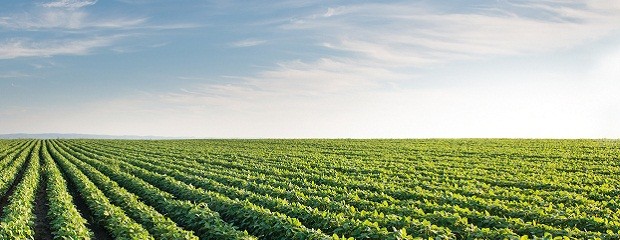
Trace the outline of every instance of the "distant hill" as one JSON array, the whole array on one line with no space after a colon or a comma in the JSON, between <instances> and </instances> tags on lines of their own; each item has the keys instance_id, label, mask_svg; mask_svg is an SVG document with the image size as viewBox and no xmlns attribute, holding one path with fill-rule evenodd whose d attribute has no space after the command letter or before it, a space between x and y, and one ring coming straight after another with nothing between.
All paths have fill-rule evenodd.
<instances>
[{"instance_id":1,"label":"distant hill","mask_svg":"<svg viewBox=\"0 0 620 240\"><path fill-rule=\"evenodd\" d=\"M162 139L181 139L179 138L166 137L156 136L143 136L123 135L119 136L115 135L104 135L82 134L75 134L47 133L35 134L17 133L15 134L0 134L0 139L147 139L151 140Z\"/></svg>"}]
</instances>

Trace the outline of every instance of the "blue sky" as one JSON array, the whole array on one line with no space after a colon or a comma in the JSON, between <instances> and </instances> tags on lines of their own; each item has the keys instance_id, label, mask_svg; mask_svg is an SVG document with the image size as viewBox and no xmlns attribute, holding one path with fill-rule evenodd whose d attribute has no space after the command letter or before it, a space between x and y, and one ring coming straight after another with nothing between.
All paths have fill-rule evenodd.
<instances>
[{"instance_id":1,"label":"blue sky","mask_svg":"<svg viewBox=\"0 0 620 240\"><path fill-rule=\"evenodd\" d=\"M225 1L96 0L13 1L0 2L0 133L42 133L46 132L189 137L287 137L392 137L403 138L456 137L598 138L620 138L620 38L620 2L615 0L373 1Z\"/></svg>"}]
</instances>

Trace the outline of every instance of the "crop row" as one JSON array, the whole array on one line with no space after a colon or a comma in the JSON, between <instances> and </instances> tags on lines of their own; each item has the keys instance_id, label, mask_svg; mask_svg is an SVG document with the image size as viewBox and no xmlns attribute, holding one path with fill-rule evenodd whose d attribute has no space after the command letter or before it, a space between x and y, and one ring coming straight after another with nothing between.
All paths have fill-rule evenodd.
<instances>
[{"instance_id":1,"label":"crop row","mask_svg":"<svg viewBox=\"0 0 620 240\"><path fill-rule=\"evenodd\" d=\"M620 158L620 144L613 141L567 140L502 140L196 140L162 141L76 140L0 140L0 239L33 239L45 236L56 239L89 239L96 238L133 239L437 239L620 239Z\"/></svg>"},{"instance_id":2,"label":"crop row","mask_svg":"<svg viewBox=\"0 0 620 240\"><path fill-rule=\"evenodd\" d=\"M521 215L516 215L512 218L506 218L489 215L489 212L503 216L507 213L504 207L496 201L490 202L494 206L499 206L499 213L497 207L493 208L484 207L484 199L479 199L478 202L472 202L475 198L460 196L457 194L449 194L450 198L442 198L443 204L438 205L429 200L437 199L436 193L429 192L424 195L408 192L407 195L408 200L404 201L386 198L376 202L359 199L355 199L352 201L344 195L351 195L351 192L342 191L342 186L350 185L351 181L344 183L321 184L321 188L327 185L331 187L323 195L319 195L319 203L321 198L334 198L339 201L347 201L356 207L369 211L386 209L385 213L407 214L409 216L415 216L423 219L425 215L435 223L442 226L451 226L452 229L461 236L468 236L472 234L465 231L465 226L459 229L458 224L465 222L473 223L484 228L485 226L494 227L507 227L522 235L532 234L533 235L541 235L547 232L563 235L570 235L578 237L595 236L601 236L601 231L603 236L616 236L618 222L609 217L612 221L601 218L592 217L581 219L564 219L551 216L541 215L532 209L522 208L516 210L522 213ZM194 168L200 168L200 165L190 166L184 169L179 167L182 161L175 159L173 164L166 165L164 171L175 168L183 172L189 172L193 175L201 176L204 179L193 177L195 179L189 183L202 186L206 188L213 187L213 183L207 183L209 179L219 173L211 173L210 177L201 172L197 172ZM219 177L220 182L229 185L239 184L247 188L256 189L256 185L250 186L246 183L237 179L229 177L225 179ZM279 183L271 181L267 186L263 185L261 191L266 191L273 196L282 196L270 191L270 187ZM356 195L361 195L367 197L371 196L377 192L358 191ZM584 226L593 232L583 232L578 228L565 228L569 226ZM386 200L392 203L404 203L395 209L393 204L384 205ZM531 222L524 222L520 219L524 217L523 213L528 214ZM252 165L254 172L261 171L260 164ZM544 224L546 218L548 223L565 227L555 228ZM276 178L278 171L272 171L268 178ZM289 176L289 180L280 182L296 182L295 176ZM422 214L415 215L416 211L412 211L417 207L421 208ZM252 172L248 171L236 177L250 176ZM313 176L303 176L304 173L297 173L297 176L302 175L304 179L312 179ZM288 200L301 197L288 195L288 197L282 197ZM130 159L140 159L139 155L132 155ZM286 188L290 189L291 185L284 186L280 191ZM364 181L355 187L363 187ZM423 214L424 211L428 211L435 214ZM469 229L469 232L477 233L475 229ZM144 166L145 162L139 162L135 163ZM311 194L321 194L321 191L316 191ZM160 162L165 162L165 159L159 158ZM424 192L424 188L415 190ZM230 171L222 170L221 172L227 173ZM302 181L296 181L299 183L309 183ZM502 233L510 235L510 231ZM151 167L150 170L158 171ZM261 182L265 179L257 179ZM308 200L304 204L309 205ZM140 161L146 160L142 157ZM358 204L361 202L365 203L362 205ZM347 209L341 206L340 209ZM202 181L205 185L200 185ZM306 184L305 189L309 189ZM384 192L389 192L389 188ZM312 200L316 201L317 197ZM480 203L483 204L481 209ZM376 197L383 197L379 195ZM567 225L560 225L563 223Z\"/></svg>"}]
</instances>

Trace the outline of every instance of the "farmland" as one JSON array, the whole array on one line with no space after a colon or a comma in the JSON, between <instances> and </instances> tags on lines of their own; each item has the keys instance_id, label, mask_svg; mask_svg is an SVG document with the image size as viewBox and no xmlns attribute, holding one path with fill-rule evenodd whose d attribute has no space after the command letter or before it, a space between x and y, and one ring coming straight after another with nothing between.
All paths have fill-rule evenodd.
<instances>
[{"instance_id":1,"label":"farmland","mask_svg":"<svg viewBox=\"0 0 620 240\"><path fill-rule=\"evenodd\" d=\"M0 140L0 239L419 239L553 239L620 239L620 142L603 140L509 140L448 139L444 140L179 140L151 141L129 140Z\"/></svg>"}]
</instances>

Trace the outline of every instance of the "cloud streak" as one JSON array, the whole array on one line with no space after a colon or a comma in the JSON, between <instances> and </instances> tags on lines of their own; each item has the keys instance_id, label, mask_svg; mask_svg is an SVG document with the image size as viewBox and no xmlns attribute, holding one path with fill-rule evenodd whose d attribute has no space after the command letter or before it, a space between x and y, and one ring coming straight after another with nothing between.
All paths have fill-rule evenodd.
<instances>
[{"instance_id":1,"label":"cloud streak","mask_svg":"<svg viewBox=\"0 0 620 240\"><path fill-rule=\"evenodd\" d=\"M93 5L98 1L96 0L61 0L57 1L51 2L41 4L41 6L48 8L62 8L75 9Z\"/></svg>"},{"instance_id":2,"label":"cloud streak","mask_svg":"<svg viewBox=\"0 0 620 240\"><path fill-rule=\"evenodd\" d=\"M503 56L537 54L571 48L602 37L620 27L620 15L615 14L620 8L612 8L600 1L595 0L584 3L577 1L526 1L500 7L490 6L467 12L450 12L417 3L381 4L359 4L331 7L297 18L277 27L282 31L315 40L315 44L333 50L335 54L326 53L318 59L281 61L272 68L260 71L253 75L229 77L225 84L214 81L185 88L181 91L160 94L162 101L172 103L223 105L236 101L239 106L245 104L253 105L257 102L283 101L290 98L320 97L351 94L362 92L380 92L406 88L405 84L424 78L407 70L413 67L428 67L453 61L477 59L494 56ZM246 39L229 44L234 47L249 47L264 44L266 40ZM523 9L543 13L533 17L524 15Z\"/></svg>"},{"instance_id":3,"label":"cloud streak","mask_svg":"<svg viewBox=\"0 0 620 240\"><path fill-rule=\"evenodd\" d=\"M573 118L573 123L591 127L596 121L585 116L599 114L598 110L589 109L587 101L594 99L591 94L584 98L586 102L573 99L590 83L583 83L576 87L564 86L560 77L539 83L515 84L509 88L431 89L412 89L402 86L407 82L413 82L425 78L407 70L436 66L455 61L480 59L497 56L534 55L572 48L599 39L620 28L619 8L612 8L599 1L527 1L501 7L491 6L468 12L451 12L418 4L363 4L333 7L293 19L279 26L279 30L304 38L311 39L317 45L329 50L317 59L281 61L271 68L260 70L255 75L227 77L227 81L216 81L184 87L176 91L141 95L135 108L166 112L166 116L179 115L191 122L206 122L224 129L238 129L232 133L203 130L206 136L332 137L336 136L365 137L473 137L547 137L551 136L578 137L609 136L610 127L598 132L587 127L567 133L574 126L557 124L562 119ZM257 46L251 39L230 44L238 47ZM189 134L194 130L174 129L179 134ZM506 126L504 119L516 119L511 127ZM524 14L524 10L538 12L535 17ZM539 135L531 135L532 128ZM604 94L614 100L613 94ZM205 77L192 79L209 80ZM128 99L128 103L137 101Z\"/></svg>"},{"instance_id":4,"label":"cloud streak","mask_svg":"<svg viewBox=\"0 0 620 240\"><path fill-rule=\"evenodd\" d=\"M112 30L120 30L139 27L143 25L147 22L148 18L134 18L120 17L108 19L95 19L85 10L77 8L45 8L34 11L11 15L4 17L0 20L0 26L5 28L14 30L43 31L72 30L70 31L81 30L105 29Z\"/></svg>"},{"instance_id":5,"label":"cloud streak","mask_svg":"<svg viewBox=\"0 0 620 240\"><path fill-rule=\"evenodd\" d=\"M316 98L369 91L384 88L390 88L397 83L407 80L411 80L412 76L398 73L372 66L365 66L345 59L325 58L309 63L298 60L279 63L276 69L262 71L255 76L225 76L226 82L202 77L177 77L183 80L199 80L206 83L190 86L179 91L157 94L153 95L164 105L173 104L180 106L184 104L200 106L201 105L241 108L269 102L276 102L295 99L311 100Z\"/></svg>"},{"instance_id":6,"label":"cloud streak","mask_svg":"<svg viewBox=\"0 0 620 240\"><path fill-rule=\"evenodd\" d=\"M414 66L499 55L535 54L569 48L602 37L619 28L620 16L618 9L605 9L605 5L594 5L602 1L590 1L589 4L565 3L570 1L527 1L508 7L491 7L473 12L447 12L431 7L418 4L364 4L341 7L340 14L333 16L334 10L330 9L322 16L314 14L283 25L281 29L316 34L316 38L321 39L324 46L334 50L348 52L375 62L393 66ZM530 9L526 12L540 12L535 18L523 14L523 8Z\"/></svg>"},{"instance_id":7,"label":"cloud streak","mask_svg":"<svg viewBox=\"0 0 620 240\"><path fill-rule=\"evenodd\" d=\"M257 39L244 39L246 40L242 40L234 42L231 43L230 46L238 48L249 47L251 47L261 45L266 43L268 41Z\"/></svg>"},{"instance_id":8,"label":"cloud streak","mask_svg":"<svg viewBox=\"0 0 620 240\"><path fill-rule=\"evenodd\" d=\"M0 79L15 78L19 78L30 77L31 75L16 71L12 71L8 72L0 72Z\"/></svg>"},{"instance_id":9,"label":"cloud streak","mask_svg":"<svg viewBox=\"0 0 620 240\"><path fill-rule=\"evenodd\" d=\"M590 1L585 4L575 1L526 1L501 7L491 6L468 12L450 12L417 3L381 4L362 4L332 7L299 18L279 26L282 31L313 39L317 45L336 51L332 56L328 53L316 60L303 60L282 61L272 69L262 70L252 76L239 76L225 87L209 84L198 86L196 92L201 92L205 95L243 99L243 94L254 97L271 95L308 96L321 96L333 94L345 94L363 90L379 90L415 81L419 76L403 69L430 67L452 61L478 59L495 56L505 56L537 54L571 48L600 38L620 27L620 10L611 8L600 1ZM237 47L247 47L262 44L263 40L247 39L230 44ZM523 9L543 13L533 17L524 15ZM185 93L175 93L170 96L179 96ZM195 93L187 98L197 97Z\"/></svg>"},{"instance_id":10,"label":"cloud streak","mask_svg":"<svg viewBox=\"0 0 620 240\"><path fill-rule=\"evenodd\" d=\"M96 4L98 0L59 0L51 2L36 4L30 9L21 13L15 13L0 17L0 27L9 30L9 36L0 40L0 59L11 59L23 57L51 57L57 55L86 55L92 53L94 49L108 47L115 51L127 47L118 47L114 48L114 44L120 39L129 36L148 32L181 29L195 28L203 26L191 23L177 23L151 24L148 17L116 16L99 17L99 15L94 15L86 8ZM32 33L37 33L34 37Z\"/></svg>"},{"instance_id":11,"label":"cloud streak","mask_svg":"<svg viewBox=\"0 0 620 240\"><path fill-rule=\"evenodd\" d=\"M37 42L31 40L17 39L8 40L0 44L0 59L10 59L22 57L50 57L56 55L85 55L91 53L94 49L109 46L116 40L120 38L120 36L113 36L109 37L99 37L87 39L70 40L60 40Z\"/></svg>"}]
</instances>

